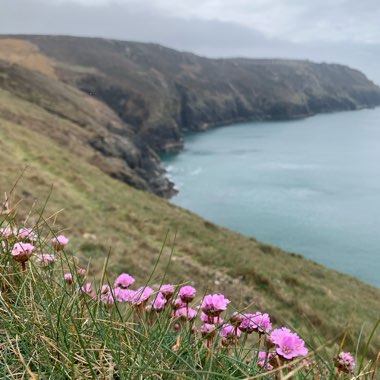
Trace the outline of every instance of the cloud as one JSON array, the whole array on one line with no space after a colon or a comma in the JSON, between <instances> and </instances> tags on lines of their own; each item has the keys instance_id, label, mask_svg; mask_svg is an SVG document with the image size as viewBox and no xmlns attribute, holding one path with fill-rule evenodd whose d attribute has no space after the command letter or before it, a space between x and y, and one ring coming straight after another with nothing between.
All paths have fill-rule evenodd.
<instances>
[{"instance_id":1,"label":"cloud","mask_svg":"<svg viewBox=\"0 0 380 380\"><path fill-rule=\"evenodd\" d=\"M0 23L0 34L53 34L103 37L159 43L171 47L213 57L244 56L251 57L298 58L347 64L362 70L372 79L380 84L380 73L377 66L380 56L380 31L377 20L380 19L378 1L367 0L361 2L350 0L319 0L315 2L300 0L285 1L279 0L114 0L1 0Z\"/></svg>"},{"instance_id":2,"label":"cloud","mask_svg":"<svg viewBox=\"0 0 380 380\"><path fill-rule=\"evenodd\" d=\"M123 6L146 11L153 10L164 15L181 19L194 20L218 21L238 24L258 31L269 37L286 39L293 42L330 41L372 43L380 43L380 30L379 26L380 12L380 4L378 0L365 0L361 1L353 0L320 0L316 1L294 0L50 0L50 3L61 4L71 4L76 3L87 7L100 6Z\"/></svg>"}]
</instances>

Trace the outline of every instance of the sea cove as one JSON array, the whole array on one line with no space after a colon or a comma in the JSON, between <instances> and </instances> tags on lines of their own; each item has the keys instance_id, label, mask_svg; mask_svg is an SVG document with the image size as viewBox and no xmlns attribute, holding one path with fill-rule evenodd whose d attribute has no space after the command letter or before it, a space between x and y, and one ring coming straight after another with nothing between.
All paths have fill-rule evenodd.
<instances>
[{"instance_id":1,"label":"sea cove","mask_svg":"<svg viewBox=\"0 0 380 380\"><path fill-rule=\"evenodd\" d=\"M179 189L179 194L172 198L172 202L199 214L209 220L239 232L299 254L342 272L348 273L380 288L380 108L368 110L319 115L301 120L278 122L252 122L214 129L206 132L187 135L184 149L180 154L164 157L164 162L171 179Z\"/></svg>"}]
</instances>

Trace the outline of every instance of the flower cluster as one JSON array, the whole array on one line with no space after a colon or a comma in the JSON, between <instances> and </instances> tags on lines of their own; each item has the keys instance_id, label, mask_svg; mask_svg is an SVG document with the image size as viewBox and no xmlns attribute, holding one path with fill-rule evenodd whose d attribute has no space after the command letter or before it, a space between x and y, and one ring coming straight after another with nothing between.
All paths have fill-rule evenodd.
<instances>
[{"instance_id":1,"label":"flower cluster","mask_svg":"<svg viewBox=\"0 0 380 380\"><path fill-rule=\"evenodd\" d=\"M286 327L273 328L270 316L259 311L253 313L247 312L234 312L228 315L228 311L231 301L222 294L208 294L196 300L197 290L192 286L188 285L177 287L172 284L164 284L155 287L143 286L136 289L131 288L136 282L135 278L127 273L120 274L112 284L103 284L98 289L90 282L85 282L87 271L74 265L69 272L60 274L62 282L68 291L67 295L79 294L80 300L88 299L103 307L104 312L112 315L111 310L116 306L131 308L132 312L145 321L152 323L159 318L168 318L169 325L175 333L179 333L183 330L193 332L195 337L200 338L203 346L207 349L218 347L222 350L240 343L244 345L245 339L251 334L256 334L259 343L255 355L258 367L266 371L270 371L285 364L290 366L294 359L308 356L308 350L303 339ZM62 235L55 236L42 251L37 244L39 238L33 229L25 228L15 229L8 226L0 230L0 240L2 247L6 247L14 261L22 264L22 270L26 271L26 264L31 258L43 270L47 278L51 272L47 270L61 257L60 252L67 246L69 239ZM352 355L348 352L341 352L335 359L335 364L339 373L354 373L355 361Z\"/></svg>"},{"instance_id":2,"label":"flower cluster","mask_svg":"<svg viewBox=\"0 0 380 380\"><path fill-rule=\"evenodd\" d=\"M286 359L292 359L299 356L304 356L308 354L308 349L304 346L305 344L304 342L298 335L287 328L283 327L272 331L269 336L269 342L275 345L275 351L281 358Z\"/></svg>"},{"instance_id":3,"label":"flower cluster","mask_svg":"<svg viewBox=\"0 0 380 380\"><path fill-rule=\"evenodd\" d=\"M0 229L0 241L3 248L10 246L11 248L11 256L14 261L21 263L23 271L26 271L26 264L33 256L36 264L40 265L42 267L47 268L53 265L57 260L57 254L68 244L69 240L66 236L60 235L51 239L50 242L51 254L37 249L38 234L31 228L13 228L8 226Z\"/></svg>"},{"instance_id":4,"label":"flower cluster","mask_svg":"<svg viewBox=\"0 0 380 380\"><path fill-rule=\"evenodd\" d=\"M355 368L355 360L351 353L347 352L340 352L340 353L336 359L337 360L335 360L338 371L345 373L353 373Z\"/></svg>"},{"instance_id":5,"label":"flower cluster","mask_svg":"<svg viewBox=\"0 0 380 380\"><path fill-rule=\"evenodd\" d=\"M159 313L169 308L168 314L174 321L176 330L182 329L183 323L194 323L198 315L201 322L200 334L206 339L206 345L210 346L218 334L222 347L236 345L243 334L251 334L255 332L259 335L265 335L268 345L268 352L266 352L266 368L270 368L276 357L283 361L290 360L300 356L306 356L308 351L303 340L295 333L285 327L272 330L272 324L268 314L259 312L253 313L234 313L227 324L224 320L222 314L227 311L230 301L222 294L210 294L203 297L198 307L194 308L190 307L196 296L196 289L188 285L180 287L177 293L174 285L168 284L162 285L156 292L149 286L140 287L136 290L130 289L136 280L130 275L124 272L115 280L113 288L106 284L101 287L99 296L94 295L92 285L88 283L80 289L81 293L90 295L93 299L97 299L108 308L114 307L115 302L128 304L140 311ZM178 298L172 299L176 293ZM263 362L262 357L259 362Z\"/></svg>"},{"instance_id":6,"label":"flower cluster","mask_svg":"<svg viewBox=\"0 0 380 380\"><path fill-rule=\"evenodd\" d=\"M265 313L263 314L259 312L253 314L249 314L249 313L241 315L241 322L239 328L243 331L249 334L253 332L257 332L263 334L270 332L272 326L269 315Z\"/></svg>"}]
</instances>

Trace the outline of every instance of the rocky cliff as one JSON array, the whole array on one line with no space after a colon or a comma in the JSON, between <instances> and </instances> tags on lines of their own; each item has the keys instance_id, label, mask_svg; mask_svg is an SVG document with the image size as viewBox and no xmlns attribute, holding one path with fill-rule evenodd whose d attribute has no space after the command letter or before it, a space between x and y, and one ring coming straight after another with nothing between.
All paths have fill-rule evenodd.
<instances>
[{"instance_id":1,"label":"rocky cliff","mask_svg":"<svg viewBox=\"0 0 380 380\"><path fill-rule=\"evenodd\" d=\"M33 47L35 55L47 59L56 82L63 82L69 87L80 91L88 98L96 98L119 119L117 128L108 123L103 126L108 134L108 140L101 136L94 136L89 143L97 151L109 160L115 158L125 162L126 166L150 185L144 187L161 195L171 193L170 184L162 178L162 171L155 153L179 151L183 145L183 134L184 130L199 131L220 125L252 120L283 120L308 116L316 113L358 109L380 105L380 89L358 71L341 65L288 60L224 59L209 59L169 49L158 45L91 38L36 36L3 36L3 41L21 41ZM124 174L114 167L113 175L123 180ZM17 65L31 61L26 58L16 61Z\"/></svg>"}]
</instances>

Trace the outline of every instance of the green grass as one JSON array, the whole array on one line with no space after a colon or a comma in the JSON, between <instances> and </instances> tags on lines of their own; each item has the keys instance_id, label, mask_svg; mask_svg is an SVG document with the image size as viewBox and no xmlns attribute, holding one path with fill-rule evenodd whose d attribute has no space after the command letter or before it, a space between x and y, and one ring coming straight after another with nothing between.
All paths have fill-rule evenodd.
<instances>
[{"instance_id":1,"label":"green grass","mask_svg":"<svg viewBox=\"0 0 380 380\"><path fill-rule=\"evenodd\" d=\"M217 335L212 338L204 337L199 333L200 321L182 321L173 317L170 304L160 313L145 311L146 302L139 306L123 302L107 306L100 300L99 289L101 283L112 284L116 276L107 276L106 263L100 281L93 281L94 297L79 292L80 287L90 279L78 274L78 262L72 251L55 251L49 240L59 232L45 220L44 214L31 214L35 221L32 228L38 236L35 244L36 250L22 271L20 263L12 259L11 250L15 243L21 241L17 236L0 237L0 346L0 377L6 379L175 379L207 379L211 380L228 379L306 380L311 378L334 379L353 379L372 380L376 378L376 362L366 360L366 351L357 351L355 374L338 373L335 367L333 355L339 353L340 347L323 347L308 342L309 352L307 358L300 357L292 360L281 359L270 361L275 368L268 370L259 367L257 362L258 350L273 350L266 344L267 336L253 333L227 345L223 343L223 339ZM43 267L34 259L39 252L53 254L57 260L54 265ZM158 255L154 264L150 265L151 275L137 286L154 286L155 272L162 258ZM0 227L19 228L14 221L15 208L11 215L0 217ZM233 306L221 316L228 322L233 311L242 309ZM64 283L64 273L72 273L73 279L72 284ZM193 304L197 306L203 295L199 292ZM372 344L370 337L365 344ZM160 284L164 281L161 273ZM86 244L91 251L92 245Z\"/></svg>"}]
</instances>

